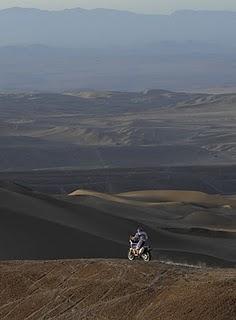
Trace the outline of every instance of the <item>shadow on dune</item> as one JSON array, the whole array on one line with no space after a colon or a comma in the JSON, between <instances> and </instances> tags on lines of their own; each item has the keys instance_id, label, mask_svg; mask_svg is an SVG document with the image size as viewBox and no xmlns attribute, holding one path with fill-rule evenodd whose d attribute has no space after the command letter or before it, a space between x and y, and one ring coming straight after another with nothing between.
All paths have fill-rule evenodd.
<instances>
[{"instance_id":1,"label":"shadow on dune","mask_svg":"<svg viewBox=\"0 0 236 320\"><path fill-rule=\"evenodd\" d=\"M150 191L145 198L142 192L138 195L128 194L111 195L78 190L69 196L50 196L32 191L17 185L6 183L0 183L0 259L46 259L69 258L126 258L129 235L136 231L137 225L143 225L150 237L153 249L153 258L158 258L165 252L166 259L175 259L181 256L181 260L190 263L194 261L204 262L210 265L231 265L236 262L236 254L234 249L236 222L234 213L232 208L224 208L224 197L216 196L217 201L213 203L214 196L201 195L208 204L207 208L198 207L196 199L194 206L191 199L190 203L182 203L178 197L172 199L169 195L163 200L163 192ZM191 219L199 212L198 219ZM234 203L230 200L230 206ZM208 217L206 222L204 215Z\"/></svg>"}]
</instances>

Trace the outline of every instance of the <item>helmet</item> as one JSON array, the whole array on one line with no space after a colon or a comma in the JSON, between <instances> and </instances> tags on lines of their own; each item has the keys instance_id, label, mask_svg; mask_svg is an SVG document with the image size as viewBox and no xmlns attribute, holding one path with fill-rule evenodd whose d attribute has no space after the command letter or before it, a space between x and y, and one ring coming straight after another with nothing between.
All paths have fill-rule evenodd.
<instances>
[{"instance_id":1,"label":"helmet","mask_svg":"<svg viewBox=\"0 0 236 320\"><path fill-rule=\"evenodd\" d=\"M140 227L137 228L137 233L139 233L144 230Z\"/></svg>"}]
</instances>

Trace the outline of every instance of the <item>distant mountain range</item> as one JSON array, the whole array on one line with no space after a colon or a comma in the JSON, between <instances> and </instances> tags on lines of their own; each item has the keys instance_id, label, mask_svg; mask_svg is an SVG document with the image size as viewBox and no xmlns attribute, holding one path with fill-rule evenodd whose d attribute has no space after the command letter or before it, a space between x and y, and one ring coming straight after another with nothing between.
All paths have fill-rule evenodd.
<instances>
[{"instance_id":1,"label":"distant mountain range","mask_svg":"<svg viewBox=\"0 0 236 320\"><path fill-rule=\"evenodd\" d=\"M85 10L80 8L60 11L44 11L35 9L12 8L0 11L0 91L27 91L31 90L48 91L79 90L83 89L108 90L124 90L135 91L150 88L159 88L184 91L189 90L200 91L213 88L214 92L227 90L234 91L236 87L236 45L235 41L236 19L236 12L178 11L170 15L146 15L106 9Z\"/></svg>"},{"instance_id":2,"label":"distant mountain range","mask_svg":"<svg viewBox=\"0 0 236 320\"><path fill-rule=\"evenodd\" d=\"M32 44L40 44L64 47L91 48L100 47L141 45L163 41L197 41L236 47L234 42L236 26L236 12L186 11L178 11L170 15L150 15L136 14L129 12L103 9L87 10L81 8L59 11L44 11L36 9L15 8L11 8L0 11L0 40L1 46L23 44L27 45Z\"/></svg>"}]
</instances>

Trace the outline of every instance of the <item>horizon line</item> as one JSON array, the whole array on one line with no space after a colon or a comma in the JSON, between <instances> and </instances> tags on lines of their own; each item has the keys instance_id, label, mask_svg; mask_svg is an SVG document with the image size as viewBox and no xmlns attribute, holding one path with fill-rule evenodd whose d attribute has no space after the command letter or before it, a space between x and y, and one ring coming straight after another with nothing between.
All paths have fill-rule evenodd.
<instances>
[{"instance_id":1,"label":"horizon line","mask_svg":"<svg viewBox=\"0 0 236 320\"><path fill-rule=\"evenodd\" d=\"M0 12L3 11L18 9L27 10L34 10L44 12L63 12L76 10L87 11L97 11L101 10L115 12L127 13L137 15L144 15L157 16L161 15L165 16L169 16L178 12L194 12L199 13L203 12L208 13L221 13L219 12L226 13L236 13L236 10L221 10L201 9L181 9L170 11L166 13L163 12L159 13L155 13L135 12L135 11L110 8L98 7L92 8L74 7L70 8L52 9L45 9L37 7L16 6L11 6L13 7L0 8Z\"/></svg>"}]
</instances>

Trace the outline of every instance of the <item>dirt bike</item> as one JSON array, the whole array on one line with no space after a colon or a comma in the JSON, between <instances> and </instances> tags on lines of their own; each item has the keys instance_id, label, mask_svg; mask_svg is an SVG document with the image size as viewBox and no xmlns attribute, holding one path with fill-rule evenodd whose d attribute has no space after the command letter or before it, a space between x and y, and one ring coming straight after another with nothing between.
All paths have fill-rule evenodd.
<instances>
[{"instance_id":1,"label":"dirt bike","mask_svg":"<svg viewBox=\"0 0 236 320\"><path fill-rule=\"evenodd\" d=\"M141 259L146 262L149 262L151 259L151 247L146 245L145 245L138 250L132 247L132 241L130 241L130 247L128 253L128 259L131 261L135 260L137 258Z\"/></svg>"}]
</instances>

